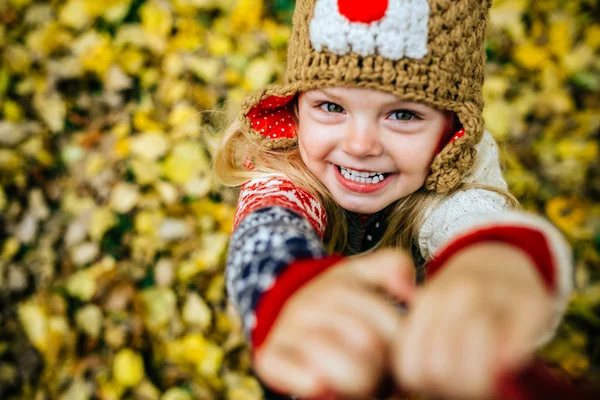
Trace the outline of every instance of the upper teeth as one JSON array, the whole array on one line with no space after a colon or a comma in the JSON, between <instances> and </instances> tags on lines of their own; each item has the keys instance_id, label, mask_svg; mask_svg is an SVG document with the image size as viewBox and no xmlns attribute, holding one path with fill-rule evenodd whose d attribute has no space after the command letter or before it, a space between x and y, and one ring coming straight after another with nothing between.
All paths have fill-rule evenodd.
<instances>
[{"instance_id":1,"label":"upper teeth","mask_svg":"<svg viewBox=\"0 0 600 400\"><path fill-rule=\"evenodd\" d=\"M384 180L384 172L374 172L358 171L342 167L340 167L341 173L346 179L354 180L354 181L362 183L377 183Z\"/></svg>"}]
</instances>

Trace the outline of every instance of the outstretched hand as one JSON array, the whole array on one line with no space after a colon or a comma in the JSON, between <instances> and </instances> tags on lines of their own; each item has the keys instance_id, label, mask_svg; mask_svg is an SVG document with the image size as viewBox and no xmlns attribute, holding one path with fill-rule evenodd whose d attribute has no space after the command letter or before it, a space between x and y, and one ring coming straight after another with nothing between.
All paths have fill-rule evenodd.
<instances>
[{"instance_id":1,"label":"outstretched hand","mask_svg":"<svg viewBox=\"0 0 600 400\"><path fill-rule=\"evenodd\" d=\"M397 250L384 250L342 262L309 282L289 299L255 358L255 372L267 385L281 392L294 394L302 398L366 399L375 394L383 377L393 370L396 383L402 389L429 395L457 398L490 398L495 394L497 377L518 369L530 360L536 341L549 325L552 307L552 296L544 287L530 259L521 251L509 246L495 243L477 245L462 251L451 259L438 274L417 291L414 281L414 267L409 256ZM409 313L399 313L398 302L409 302Z\"/></svg>"},{"instance_id":2,"label":"outstretched hand","mask_svg":"<svg viewBox=\"0 0 600 400\"><path fill-rule=\"evenodd\" d=\"M393 341L404 328L404 318L397 308L396 303L409 300L414 294L415 288L414 268L411 258L403 252L395 250L384 250L345 261L325 272L308 283L288 300L266 340L256 353L255 372L269 386L284 393L292 393L300 397L317 397L329 392L344 398L366 398L376 390L384 373L390 369L390 352Z\"/></svg>"},{"instance_id":3,"label":"outstretched hand","mask_svg":"<svg viewBox=\"0 0 600 400\"><path fill-rule=\"evenodd\" d=\"M393 362L396 380L403 388L423 394L453 398L491 398L495 394L497 378L510 371L516 370L528 362L533 352L536 341L549 325L552 307L552 297L546 290L529 258L519 250L503 244L483 244L466 249L451 259L440 272L423 287L414 298L403 331L395 339Z\"/></svg>"}]
</instances>

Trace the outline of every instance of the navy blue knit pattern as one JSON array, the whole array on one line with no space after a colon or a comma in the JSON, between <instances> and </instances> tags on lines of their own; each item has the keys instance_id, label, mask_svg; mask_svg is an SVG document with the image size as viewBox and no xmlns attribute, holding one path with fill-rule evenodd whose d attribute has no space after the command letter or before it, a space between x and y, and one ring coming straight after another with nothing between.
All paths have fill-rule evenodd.
<instances>
[{"instance_id":1,"label":"navy blue knit pattern","mask_svg":"<svg viewBox=\"0 0 600 400\"><path fill-rule=\"evenodd\" d=\"M227 259L226 272L226 280L228 296L242 316L244 329L248 340L256 322L255 309L258 301L262 294L272 286L276 278L288 265L297 260L311 258L320 258L328 255L317 233L307 220L291 210L282 207L274 206L260 209L253 212L243 219L232 236Z\"/></svg>"}]
</instances>

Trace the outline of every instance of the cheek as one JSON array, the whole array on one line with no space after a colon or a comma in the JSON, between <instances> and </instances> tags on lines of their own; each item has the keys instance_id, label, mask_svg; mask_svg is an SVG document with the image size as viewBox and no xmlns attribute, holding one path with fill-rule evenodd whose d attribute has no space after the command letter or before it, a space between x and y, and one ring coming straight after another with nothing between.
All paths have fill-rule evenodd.
<instances>
[{"instance_id":1,"label":"cheek","mask_svg":"<svg viewBox=\"0 0 600 400\"><path fill-rule=\"evenodd\" d=\"M309 159L317 160L323 158L328 154L330 146L330 141L327 135L317 129L311 129L309 126L304 129L299 129L298 134L298 143L300 151L305 162Z\"/></svg>"},{"instance_id":2,"label":"cheek","mask_svg":"<svg viewBox=\"0 0 600 400\"><path fill-rule=\"evenodd\" d=\"M405 174L421 175L428 174L431 163L435 154L435 145L434 141L428 140L408 141L405 145L397 147L394 158L399 169L403 170Z\"/></svg>"}]
</instances>

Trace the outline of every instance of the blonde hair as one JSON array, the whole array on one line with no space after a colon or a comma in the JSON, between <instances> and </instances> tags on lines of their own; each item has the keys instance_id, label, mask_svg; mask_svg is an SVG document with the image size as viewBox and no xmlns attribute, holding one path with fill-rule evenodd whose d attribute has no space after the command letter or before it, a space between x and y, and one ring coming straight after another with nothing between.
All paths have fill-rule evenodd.
<instances>
[{"instance_id":1,"label":"blonde hair","mask_svg":"<svg viewBox=\"0 0 600 400\"><path fill-rule=\"evenodd\" d=\"M264 148L241 130L237 120L225 130L220 144L213 157L213 170L215 181L230 187L238 187L248 180L273 176L286 176L296 185L311 193L325 208L327 216L327 227L323 239L325 245L330 252L342 253L347 245L348 227L344 209L338 205L328 190L306 167L301 157L298 144L288 149L270 150ZM383 247L401 248L410 252L416 242L419 230L424 220L426 210L432 205L460 190L475 189L483 189L496 192L504 196L510 207L518 207L518 202L512 194L492 186L464 183L449 193L441 194L427 190L424 186L415 192L394 202L391 206L387 207L386 216L387 228L382 238L370 251ZM253 164L251 170L244 165L248 160Z\"/></svg>"}]
</instances>

